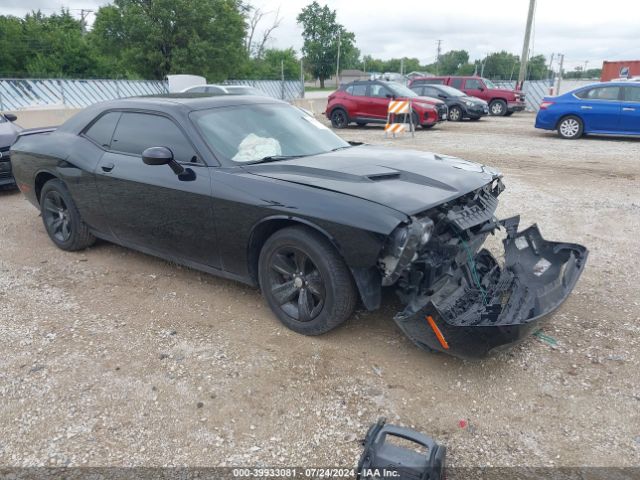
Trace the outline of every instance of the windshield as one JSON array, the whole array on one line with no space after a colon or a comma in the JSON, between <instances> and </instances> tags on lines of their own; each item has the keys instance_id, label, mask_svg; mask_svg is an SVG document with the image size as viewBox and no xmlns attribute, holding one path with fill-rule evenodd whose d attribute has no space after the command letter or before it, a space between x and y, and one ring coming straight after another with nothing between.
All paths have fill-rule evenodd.
<instances>
[{"instance_id":1,"label":"windshield","mask_svg":"<svg viewBox=\"0 0 640 480\"><path fill-rule=\"evenodd\" d=\"M456 97L467 96L465 93L455 88L448 86L438 86L438 89L449 96Z\"/></svg>"},{"instance_id":2,"label":"windshield","mask_svg":"<svg viewBox=\"0 0 640 480\"><path fill-rule=\"evenodd\" d=\"M210 148L227 160L239 163L255 162L271 157L292 157L314 155L329 152L336 149L349 147L351 145L340 138L324 125L297 108L284 104L252 104L203 110L192 113L191 117Z\"/></svg>"},{"instance_id":3,"label":"windshield","mask_svg":"<svg viewBox=\"0 0 640 480\"><path fill-rule=\"evenodd\" d=\"M483 80L485 84L486 87L490 89L497 89L497 87L492 81L485 78L483 78Z\"/></svg>"},{"instance_id":4,"label":"windshield","mask_svg":"<svg viewBox=\"0 0 640 480\"><path fill-rule=\"evenodd\" d=\"M414 98L419 96L413 91L401 84L396 82L387 82L386 85L392 92L396 96L401 97Z\"/></svg>"}]
</instances>

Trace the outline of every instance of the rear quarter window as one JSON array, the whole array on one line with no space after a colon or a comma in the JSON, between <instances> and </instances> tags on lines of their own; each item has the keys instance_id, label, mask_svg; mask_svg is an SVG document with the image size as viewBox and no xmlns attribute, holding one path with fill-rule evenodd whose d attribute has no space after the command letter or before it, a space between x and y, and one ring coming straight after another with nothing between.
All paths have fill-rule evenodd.
<instances>
[{"instance_id":1,"label":"rear quarter window","mask_svg":"<svg viewBox=\"0 0 640 480\"><path fill-rule=\"evenodd\" d=\"M624 97L625 101L634 102L640 102L640 86L627 86L629 87L624 87Z\"/></svg>"},{"instance_id":2,"label":"rear quarter window","mask_svg":"<svg viewBox=\"0 0 640 480\"><path fill-rule=\"evenodd\" d=\"M102 147L108 149L110 146L111 140L116 126L121 115L121 112L109 112L99 117L85 132L84 135L89 138Z\"/></svg>"}]
</instances>

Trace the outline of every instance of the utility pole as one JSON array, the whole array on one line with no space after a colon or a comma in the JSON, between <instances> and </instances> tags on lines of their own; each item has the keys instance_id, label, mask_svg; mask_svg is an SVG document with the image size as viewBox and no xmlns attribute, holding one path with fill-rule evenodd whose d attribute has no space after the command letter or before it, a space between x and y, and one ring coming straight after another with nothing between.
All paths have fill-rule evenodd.
<instances>
[{"instance_id":1,"label":"utility pole","mask_svg":"<svg viewBox=\"0 0 640 480\"><path fill-rule=\"evenodd\" d=\"M400 70L400 74L403 75L404 75L404 58L401 58Z\"/></svg>"},{"instance_id":2,"label":"utility pole","mask_svg":"<svg viewBox=\"0 0 640 480\"><path fill-rule=\"evenodd\" d=\"M305 81L304 70L303 59L301 56L300 63L300 72L301 92L301 98L305 98Z\"/></svg>"},{"instance_id":3,"label":"utility pole","mask_svg":"<svg viewBox=\"0 0 640 480\"><path fill-rule=\"evenodd\" d=\"M437 47L436 66L436 74L439 74L439 67L441 55L441 49L442 41L443 40L439 39L437 41Z\"/></svg>"},{"instance_id":4,"label":"utility pole","mask_svg":"<svg viewBox=\"0 0 640 480\"><path fill-rule=\"evenodd\" d=\"M340 88L339 87L339 81L340 61L341 40L341 32L339 29L338 36L338 44L337 55L336 76L336 89Z\"/></svg>"},{"instance_id":5,"label":"utility pole","mask_svg":"<svg viewBox=\"0 0 640 480\"><path fill-rule=\"evenodd\" d=\"M519 74L518 81L516 88L521 90L526 76L528 55L529 53L529 46L532 27L533 20L535 9L535 0L530 0L523 46L521 57Z\"/></svg>"},{"instance_id":6,"label":"utility pole","mask_svg":"<svg viewBox=\"0 0 640 480\"><path fill-rule=\"evenodd\" d=\"M560 59L559 64L558 84L557 89L556 95L560 95L560 89L563 72L563 68L564 54L559 54Z\"/></svg>"},{"instance_id":7,"label":"utility pole","mask_svg":"<svg viewBox=\"0 0 640 480\"><path fill-rule=\"evenodd\" d=\"M583 71L585 75L585 78L587 78L587 66L589 62L589 60L585 60L584 64L584 68Z\"/></svg>"},{"instance_id":8,"label":"utility pole","mask_svg":"<svg viewBox=\"0 0 640 480\"><path fill-rule=\"evenodd\" d=\"M82 33L85 34L87 31L87 24L86 19L89 14L94 12L93 10L87 9L81 9L80 12L80 21Z\"/></svg>"}]
</instances>

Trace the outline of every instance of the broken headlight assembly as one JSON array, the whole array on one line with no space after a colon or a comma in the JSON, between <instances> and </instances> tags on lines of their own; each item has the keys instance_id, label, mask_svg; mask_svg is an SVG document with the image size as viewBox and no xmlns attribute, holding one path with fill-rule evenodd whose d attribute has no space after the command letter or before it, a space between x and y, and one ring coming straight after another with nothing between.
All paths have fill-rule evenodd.
<instances>
[{"instance_id":1,"label":"broken headlight assembly","mask_svg":"<svg viewBox=\"0 0 640 480\"><path fill-rule=\"evenodd\" d=\"M382 252L379 263L383 273L382 285L387 286L391 285L400 277L402 273L411 263L415 258L419 249L428 243L433 232L434 224L432 220L426 216L421 217L412 217L411 224L398 226L389 236Z\"/></svg>"}]
</instances>

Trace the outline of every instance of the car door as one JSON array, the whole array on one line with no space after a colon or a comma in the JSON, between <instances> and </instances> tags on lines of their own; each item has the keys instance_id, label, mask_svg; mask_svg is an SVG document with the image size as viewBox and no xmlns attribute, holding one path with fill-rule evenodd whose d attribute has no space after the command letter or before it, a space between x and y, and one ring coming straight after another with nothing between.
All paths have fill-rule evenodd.
<instances>
[{"instance_id":1,"label":"car door","mask_svg":"<svg viewBox=\"0 0 640 480\"><path fill-rule=\"evenodd\" d=\"M621 105L620 126L620 131L622 132L640 135L640 85L623 86L623 100Z\"/></svg>"},{"instance_id":2,"label":"car door","mask_svg":"<svg viewBox=\"0 0 640 480\"><path fill-rule=\"evenodd\" d=\"M386 120L387 116L388 108L389 103L392 97L391 91L382 84L374 83L369 85L367 94L369 101L369 117L380 120Z\"/></svg>"},{"instance_id":3,"label":"car door","mask_svg":"<svg viewBox=\"0 0 640 480\"><path fill-rule=\"evenodd\" d=\"M462 89L468 96L472 96L480 98L489 102L490 98L487 98L486 87L480 78L470 78L464 80L464 88ZM453 88L458 88L457 86Z\"/></svg>"},{"instance_id":4,"label":"car door","mask_svg":"<svg viewBox=\"0 0 640 480\"><path fill-rule=\"evenodd\" d=\"M210 171L183 131L172 119L159 113L123 111L118 122L108 148L96 168L96 179L100 200L112 234L120 241L131 246L167 257L190 261L218 268L220 264L212 207ZM144 149L156 146L168 147L173 153L175 160L194 173L180 178L166 165L149 166L143 163L141 156Z\"/></svg>"},{"instance_id":5,"label":"car door","mask_svg":"<svg viewBox=\"0 0 640 480\"><path fill-rule=\"evenodd\" d=\"M622 86L599 86L580 91L574 95L578 98L577 113L583 120L585 131L618 132L620 127Z\"/></svg>"}]
</instances>

